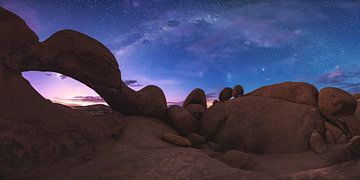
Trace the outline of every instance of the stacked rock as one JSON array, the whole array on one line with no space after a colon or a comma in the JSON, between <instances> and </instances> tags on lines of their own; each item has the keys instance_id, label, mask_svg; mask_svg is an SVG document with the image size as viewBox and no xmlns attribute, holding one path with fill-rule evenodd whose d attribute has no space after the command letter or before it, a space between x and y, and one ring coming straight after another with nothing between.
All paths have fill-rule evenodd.
<instances>
[{"instance_id":1,"label":"stacked rock","mask_svg":"<svg viewBox=\"0 0 360 180\"><path fill-rule=\"evenodd\" d=\"M200 135L196 134L198 132L199 122L198 122L202 116L207 107L207 104L205 92L202 89L196 88L188 95L183 104L183 107L175 105L169 107L167 111L167 118L170 123L174 126L181 136L188 137L193 147L199 147L205 142L198 139L204 139Z\"/></svg>"},{"instance_id":2,"label":"stacked rock","mask_svg":"<svg viewBox=\"0 0 360 180\"><path fill-rule=\"evenodd\" d=\"M357 102L354 96L343 90L336 88L329 87L321 89L319 94L318 101L318 107L320 111L327 119L332 124L327 124L328 130L329 131L328 136L331 137L331 135L334 137L336 142L339 141L339 133L335 132L334 129L339 128L347 137L351 137L360 134L360 123L359 119L355 116L355 112L357 107ZM335 126L333 128L331 125Z\"/></svg>"},{"instance_id":3,"label":"stacked rock","mask_svg":"<svg viewBox=\"0 0 360 180\"><path fill-rule=\"evenodd\" d=\"M232 92L232 96L235 98L242 96L244 94L244 90L242 86L240 85L235 85L233 88Z\"/></svg>"}]
</instances>

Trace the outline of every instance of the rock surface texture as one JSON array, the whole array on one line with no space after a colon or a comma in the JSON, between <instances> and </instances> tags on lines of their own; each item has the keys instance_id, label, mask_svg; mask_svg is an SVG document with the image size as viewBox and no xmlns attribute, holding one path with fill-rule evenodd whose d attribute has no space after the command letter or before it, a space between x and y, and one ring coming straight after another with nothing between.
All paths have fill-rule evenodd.
<instances>
[{"instance_id":1,"label":"rock surface texture","mask_svg":"<svg viewBox=\"0 0 360 180\"><path fill-rule=\"evenodd\" d=\"M299 82L283 82L285 83L276 84L262 87L253 91L248 95L255 96L269 97L283 100L297 103L302 104L313 105L317 105L318 99L318 90L312 85L307 83Z\"/></svg>"}]
</instances>

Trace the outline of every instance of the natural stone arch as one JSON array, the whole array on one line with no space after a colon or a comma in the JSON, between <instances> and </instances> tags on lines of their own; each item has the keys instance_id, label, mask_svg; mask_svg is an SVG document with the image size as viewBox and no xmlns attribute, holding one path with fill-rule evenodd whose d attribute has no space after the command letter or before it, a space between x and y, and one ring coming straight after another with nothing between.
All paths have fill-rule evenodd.
<instances>
[{"instance_id":1,"label":"natural stone arch","mask_svg":"<svg viewBox=\"0 0 360 180\"><path fill-rule=\"evenodd\" d=\"M161 118L164 116L166 109L166 100L162 90L153 90L153 88L147 88L150 93L139 93L127 87L121 79L121 73L117 61L111 52L102 44L96 40L82 33L71 30L65 30L57 32L43 42L39 42L38 36L28 27L24 21L14 14L0 7L0 48L3 50L0 54L0 63L10 68L22 71L48 71L57 72L65 75L77 80L91 88L99 94L109 105L114 110L129 115L144 115L152 117ZM146 99L158 97L159 101L151 101ZM154 102L161 102L161 105L153 105Z\"/></svg>"}]
</instances>

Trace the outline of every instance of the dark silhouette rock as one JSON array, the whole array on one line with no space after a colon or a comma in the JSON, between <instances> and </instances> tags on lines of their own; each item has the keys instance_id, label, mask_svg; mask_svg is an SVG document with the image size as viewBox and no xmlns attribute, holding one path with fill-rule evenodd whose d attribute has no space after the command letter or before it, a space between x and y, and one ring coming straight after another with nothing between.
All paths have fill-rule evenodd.
<instances>
[{"instance_id":1,"label":"dark silhouette rock","mask_svg":"<svg viewBox=\"0 0 360 180\"><path fill-rule=\"evenodd\" d=\"M207 102L205 93L202 89L198 88L197 88L192 91L191 92L186 98L183 104L183 107L186 107L191 104L199 104L203 106L205 109L207 106Z\"/></svg>"},{"instance_id":2,"label":"dark silhouette rock","mask_svg":"<svg viewBox=\"0 0 360 180\"><path fill-rule=\"evenodd\" d=\"M253 91L253 92L249 93L249 95L254 96L258 96L269 97L283 100L297 103L302 104L313 105L317 105L318 97L318 90L312 85L307 83L301 82L283 82L285 83L281 83L262 87Z\"/></svg>"},{"instance_id":3,"label":"dark silhouette rock","mask_svg":"<svg viewBox=\"0 0 360 180\"><path fill-rule=\"evenodd\" d=\"M35 164L66 157L75 152L82 154L90 154L94 151L93 147L97 144L105 143L122 133L124 125L121 121L121 118L115 115L99 116L95 116L88 112L78 111L62 105L52 103L45 99L32 88L29 82L24 79L19 71L0 65L0 126L3 128L0 132L0 163L3 166L13 166L17 167L30 163Z\"/></svg>"},{"instance_id":4,"label":"dark silhouette rock","mask_svg":"<svg viewBox=\"0 0 360 180\"><path fill-rule=\"evenodd\" d=\"M153 117L161 119L165 116L167 108L166 98L163 92L160 88L156 86L150 85L151 86L147 86L139 91L137 92L144 98L145 102L144 109L142 113L142 115L150 117Z\"/></svg>"},{"instance_id":5,"label":"dark silhouette rock","mask_svg":"<svg viewBox=\"0 0 360 180\"><path fill-rule=\"evenodd\" d=\"M92 38L84 34L70 30L66 30L62 31L59 31L43 42L43 47L40 60L35 60L28 65L26 70L49 71L53 71L58 72L75 79L85 84L97 92L110 106L113 110L127 114L142 114L145 105L145 101L141 95L126 86L122 81L118 64L115 58L107 48L99 42Z\"/></svg>"},{"instance_id":6,"label":"dark silhouette rock","mask_svg":"<svg viewBox=\"0 0 360 180\"><path fill-rule=\"evenodd\" d=\"M219 101L218 100L214 100L212 104L212 106L213 106L219 103Z\"/></svg>"},{"instance_id":7,"label":"dark silhouette rock","mask_svg":"<svg viewBox=\"0 0 360 180\"><path fill-rule=\"evenodd\" d=\"M222 102L206 111L201 119L202 125L202 132L215 141L221 144L227 149L238 149L246 152L261 153L279 153L302 152L308 150L309 144L309 139L311 134L315 129L324 134L324 121L316 108L310 106L299 104L289 102L272 98L250 96L246 96L241 98L237 98L226 102Z\"/></svg>"},{"instance_id":8,"label":"dark silhouette rock","mask_svg":"<svg viewBox=\"0 0 360 180\"><path fill-rule=\"evenodd\" d=\"M254 161L250 154L241 151L235 150L230 150L220 157L220 160L230 166L236 168L243 169L248 170L246 169L251 169L254 163Z\"/></svg>"},{"instance_id":9,"label":"dark silhouette rock","mask_svg":"<svg viewBox=\"0 0 360 180\"><path fill-rule=\"evenodd\" d=\"M142 115L159 118L159 109L149 109L154 108L163 107L163 103L154 107L154 102L148 101L154 96L162 96L158 91L151 95L148 92L146 97L131 89L125 85L121 79L121 75L117 61L109 49L96 40L82 33L71 30L65 30L57 32L42 43L39 42L36 34L18 17L14 14L0 7L0 13L1 17L0 22L0 47L2 50L0 53L0 62L9 67L21 71L51 71L60 73L73 78L85 84L97 92L110 106L114 110L122 113L126 115Z\"/></svg>"},{"instance_id":10,"label":"dark silhouette rock","mask_svg":"<svg viewBox=\"0 0 360 180\"><path fill-rule=\"evenodd\" d=\"M188 111L184 108L180 106L175 105L171 105L167 110L167 119L172 123L179 133L180 135L185 136L189 135L189 134L197 132L198 128L198 123L196 119L191 115L189 111Z\"/></svg>"},{"instance_id":11,"label":"dark silhouette rock","mask_svg":"<svg viewBox=\"0 0 360 180\"><path fill-rule=\"evenodd\" d=\"M243 95L244 94L244 90L242 86L240 85L235 85L233 88L232 92L232 96L235 98L236 98Z\"/></svg>"},{"instance_id":12,"label":"dark silhouette rock","mask_svg":"<svg viewBox=\"0 0 360 180\"><path fill-rule=\"evenodd\" d=\"M205 109L202 105L198 104L191 104L187 106L186 105L186 109L198 120L201 118L205 110Z\"/></svg>"},{"instance_id":13,"label":"dark silhouette rock","mask_svg":"<svg viewBox=\"0 0 360 180\"><path fill-rule=\"evenodd\" d=\"M187 139L183 137L173 134L169 133L165 133L162 135L162 139L165 141L175 145L185 147L189 147L191 146L191 142Z\"/></svg>"},{"instance_id":14,"label":"dark silhouette rock","mask_svg":"<svg viewBox=\"0 0 360 180\"><path fill-rule=\"evenodd\" d=\"M200 148L201 146L201 145L205 144L205 139L201 136L199 134L194 133L190 134L188 137L187 135L187 139L191 142L191 146L195 148Z\"/></svg>"},{"instance_id":15,"label":"dark silhouette rock","mask_svg":"<svg viewBox=\"0 0 360 180\"><path fill-rule=\"evenodd\" d=\"M318 106L321 113L331 120L336 120L337 116L353 115L356 109L357 105L356 99L350 94L340 89L336 88L324 88L320 90L318 101Z\"/></svg>"},{"instance_id":16,"label":"dark silhouette rock","mask_svg":"<svg viewBox=\"0 0 360 180\"><path fill-rule=\"evenodd\" d=\"M319 132L317 131L315 131L311 134L310 139L310 147L314 152L319 153L320 153L320 154L325 152L326 150L326 145L323 138Z\"/></svg>"},{"instance_id":17,"label":"dark silhouette rock","mask_svg":"<svg viewBox=\"0 0 360 180\"><path fill-rule=\"evenodd\" d=\"M219 101L225 101L231 99L232 95L232 89L228 87L226 87L220 92L219 97Z\"/></svg>"}]
</instances>

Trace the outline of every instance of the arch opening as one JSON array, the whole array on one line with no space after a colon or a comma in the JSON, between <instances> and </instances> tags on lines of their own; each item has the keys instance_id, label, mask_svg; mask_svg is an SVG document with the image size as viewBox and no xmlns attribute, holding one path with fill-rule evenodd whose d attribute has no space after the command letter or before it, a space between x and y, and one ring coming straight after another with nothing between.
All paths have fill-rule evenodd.
<instances>
[{"instance_id":1,"label":"arch opening","mask_svg":"<svg viewBox=\"0 0 360 180\"><path fill-rule=\"evenodd\" d=\"M108 105L101 96L92 89L83 83L77 80L59 73L54 72L32 71L26 71L22 72L22 76L29 81L32 87L40 94L45 98L55 103L62 104L68 106L86 106L100 104L104 105Z\"/></svg>"}]
</instances>

